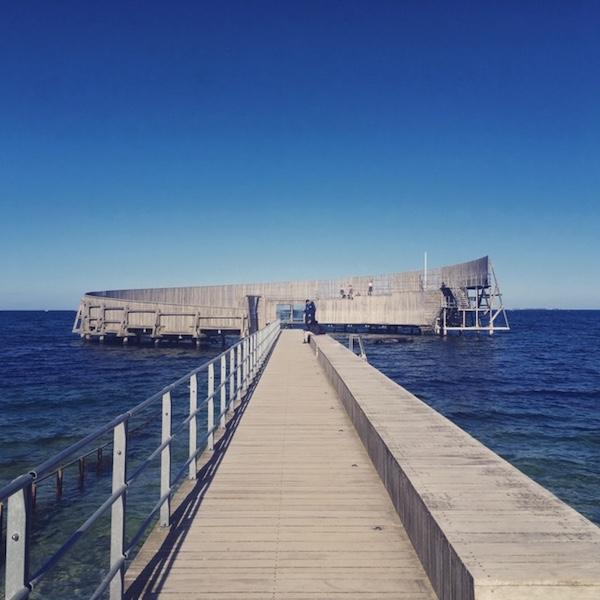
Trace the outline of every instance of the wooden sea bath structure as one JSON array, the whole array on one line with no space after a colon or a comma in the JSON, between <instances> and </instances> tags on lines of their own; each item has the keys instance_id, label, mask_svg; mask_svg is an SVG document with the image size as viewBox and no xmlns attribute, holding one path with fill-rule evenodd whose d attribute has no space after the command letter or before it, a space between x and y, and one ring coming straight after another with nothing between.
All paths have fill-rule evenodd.
<instances>
[{"instance_id":1,"label":"wooden sea bath structure","mask_svg":"<svg viewBox=\"0 0 600 600\"><path fill-rule=\"evenodd\" d=\"M358 276L335 279L167 288L130 289L89 292L82 297L73 330L86 339L117 339L125 342L147 338L155 341L188 339L198 342L204 337L216 334L254 332L279 318L283 324L301 323L305 298L311 298L318 304L318 321L324 325L348 327L369 327L381 331L396 331L401 328L422 333L434 332L443 335L453 332L477 331L491 334L509 329L498 282L490 259L486 256L469 262L433 269L374 276Z\"/></svg>"}]
</instances>

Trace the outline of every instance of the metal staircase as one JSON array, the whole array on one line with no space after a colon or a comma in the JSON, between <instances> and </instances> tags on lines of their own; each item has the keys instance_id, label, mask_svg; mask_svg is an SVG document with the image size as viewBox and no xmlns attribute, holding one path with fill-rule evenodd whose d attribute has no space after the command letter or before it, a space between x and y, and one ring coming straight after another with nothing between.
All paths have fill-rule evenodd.
<instances>
[{"instance_id":1,"label":"metal staircase","mask_svg":"<svg viewBox=\"0 0 600 600\"><path fill-rule=\"evenodd\" d=\"M444 336L453 331L460 333L469 331L482 332L488 332L491 336L496 331L508 331L510 328L502 300L502 296L493 267L490 260L488 278L483 284L463 287L447 286L442 282L440 289L442 297L442 304L440 315L436 321L435 327L436 333Z\"/></svg>"}]
</instances>

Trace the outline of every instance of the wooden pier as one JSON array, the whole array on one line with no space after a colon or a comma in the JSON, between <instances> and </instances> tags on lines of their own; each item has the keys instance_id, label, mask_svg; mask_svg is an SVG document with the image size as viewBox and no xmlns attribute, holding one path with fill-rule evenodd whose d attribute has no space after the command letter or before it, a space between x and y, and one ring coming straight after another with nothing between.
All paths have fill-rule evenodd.
<instances>
[{"instance_id":1,"label":"wooden pier","mask_svg":"<svg viewBox=\"0 0 600 600\"><path fill-rule=\"evenodd\" d=\"M559 600L600 598L600 529L429 407L328 336L313 337L310 345L302 343L302 332L286 330L282 335L223 457L207 488L200 484L187 493L192 497L202 488L202 497L189 518L182 518L169 534L156 530L129 571L131 598L263 598L305 600L340 598L366 599Z\"/></svg>"},{"instance_id":2,"label":"wooden pier","mask_svg":"<svg viewBox=\"0 0 600 600\"><path fill-rule=\"evenodd\" d=\"M393 599L416 600L435 599L435 594L388 496L341 403L317 362L312 348L302 342L302 331L288 330L283 333L215 475L192 517L180 520L168 538L158 529L127 574L132 585L130 597L235 600L242 599Z\"/></svg>"}]
</instances>

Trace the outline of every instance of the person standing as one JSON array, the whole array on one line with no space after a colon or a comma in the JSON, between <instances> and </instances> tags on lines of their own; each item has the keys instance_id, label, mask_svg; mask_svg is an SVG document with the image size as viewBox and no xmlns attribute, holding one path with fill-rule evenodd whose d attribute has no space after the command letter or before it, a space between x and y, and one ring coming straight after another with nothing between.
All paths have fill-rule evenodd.
<instances>
[{"instance_id":1,"label":"person standing","mask_svg":"<svg viewBox=\"0 0 600 600\"><path fill-rule=\"evenodd\" d=\"M353 300L353 288L352 284L349 284L347 297L349 298L347 299Z\"/></svg>"},{"instance_id":2,"label":"person standing","mask_svg":"<svg viewBox=\"0 0 600 600\"><path fill-rule=\"evenodd\" d=\"M373 288L373 282L371 278L368 283L368 296L372 296Z\"/></svg>"},{"instance_id":3,"label":"person standing","mask_svg":"<svg viewBox=\"0 0 600 600\"><path fill-rule=\"evenodd\" d=\"M305 308L304 312L305 316L305 324L308 325L315 323L316 319L316 307L313 301L306 299L305 304Z\"/></svg>"}]
</instances>

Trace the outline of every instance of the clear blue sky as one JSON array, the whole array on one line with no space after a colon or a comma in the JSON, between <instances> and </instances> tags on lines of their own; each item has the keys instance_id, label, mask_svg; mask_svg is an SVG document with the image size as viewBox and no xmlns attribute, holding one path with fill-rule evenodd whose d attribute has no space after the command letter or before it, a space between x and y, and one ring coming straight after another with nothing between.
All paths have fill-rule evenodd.
<instances>
[{"instance_id":1,"label":"clear blue sky","mask_svg":"<svg viewBox=\"0 0 600 600\"><path fill-rule=\"evenodd\" d=\"M83 291L119 287L162 286L344 275L420 268L425 249L433 266L491 255L510 307L600 307L600 4L594 1L484 2L322 2L5 2L0 17L0 308L75 308Z\"/></svg>"}]
</instances>

